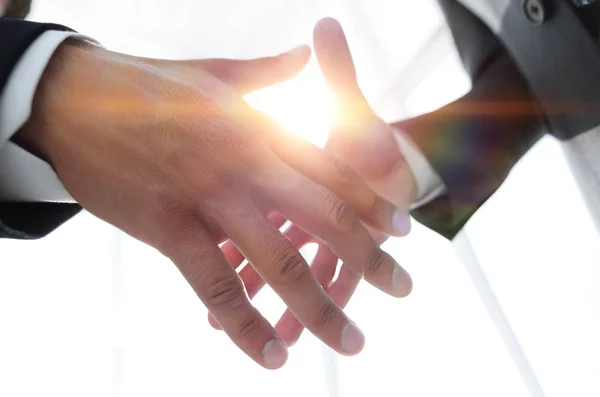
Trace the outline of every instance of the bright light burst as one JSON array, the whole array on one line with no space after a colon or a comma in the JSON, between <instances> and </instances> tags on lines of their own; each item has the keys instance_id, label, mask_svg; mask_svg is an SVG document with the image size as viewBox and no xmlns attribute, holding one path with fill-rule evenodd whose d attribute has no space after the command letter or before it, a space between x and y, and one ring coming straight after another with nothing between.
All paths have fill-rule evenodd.
<instances>
[{"instance_id":1,"label":"bright light burst","mask_svg":"<svg viewBox=\"0 0 600 397\"><path fill-rule=\"evenodd\" d=\"M320 147L324 147L327 140L330 126L336 110L336 103L331 92L327 86L325 81L316 62L313 58L302 73L292 80L248 94L245 98L250 105L272 117L292 132Z\"/></svg>"}]
</instances>

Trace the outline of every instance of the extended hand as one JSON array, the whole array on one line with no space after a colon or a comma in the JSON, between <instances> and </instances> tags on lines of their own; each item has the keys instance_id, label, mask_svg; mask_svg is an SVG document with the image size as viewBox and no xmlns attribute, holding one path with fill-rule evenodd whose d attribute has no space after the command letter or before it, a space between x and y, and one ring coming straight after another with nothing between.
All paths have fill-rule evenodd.
<instances>
[{"instance_id":1,"label":"extended hand","mask_svg":"<svg viewBox=\"0 0 600 397\"><path fill-rule=\"evenodd\" d=\"M348 303L355 291L361 279L350 269L346 266L342 266L337 278L334 278L338 265L339 258L328 246L304 231L295 225L290 225L283 233L298 250L309 243L318 243L318 250L311 264L311 270L318 281L338 306L344 308ZM305 327L296 317L291 310L287 309L274 328L288 346L294 345L299 339ZM266 284L251 264L247 264L239 272L249 298L253 299ZM230 265L238 270L244 262L245 257L231 241L227 241L221 248ZM285 224L286 220L281 214L273 214L269 217L275 227L280 228ZM369 231L379 246L389 237L387 235L369 228ZM220 325L209 312L208 318L210 323L215 329L220 330ZM405 283L406 275L402 272L395 275L400 283ZM406 295L410 293L411 287L407 284Z\"/></svg>"},{"instance_id":2,"label":"extended hand","mask_svg":"<svg viewBox=\"0 0 600 397\"><path fill-rule=\"evenodd\" d=\"M331 130L326 148L349 166L378 194L394 204L399 208L406 211L416 198L417 189L413 174L400 151L393 128L376 115L362 93L358 84L353 61L343 29L335 19L327 18L320 21L315 28L314 35L315 52L320 66L327 82L337 99L339 104L337 116Z\"/></svg>"},{"instance_id":3,"label":"extended hand","mask_svg":"<svg viewBox=\"0 0 600 397\"><path fill-rule=\"evenodd\" d=\"M397 236L407 235L410 230L410 219L407 214L408 206L416 199L416 186L413 176L398 147L393 129L375 114L364 97L358 85L354 66L345 35L339 23L335 19L325 18L317 24L314 34L315 51L321 68L329 85L337 98L339 112L332 127L326 149L343 163L349 165L376 193L397 205L399 209L395 214L393 220ZM291 225L284 233L298 249L310 242L318 242L319 248L311 266L314 275L335 302L342 308L349 302L360 280L348 266L342 266L338 278L334 280L339 258L325 245L295 225ZM288 308L274 328L290 346L297 342L304 328ZM328 178L311 160L283 155L284 160L314 180L326 183ZM245 266L239 273L250 298L254 297L266 283L252 266ZM227 242L221 249L232 266L239 269L245 258L231 242ZM367 227L378 245L382 243L389 237L375 229ZM276 214L272 219L274 226L281 227L286 219ZM219 325L209 313L209 320L212 326L219 329ZM338 195L344 195L344 190L337 190ZM307 144L299 142L296 147Z\"/></svg>"},{"instance_id":4,"label":"extended hand","mask_svg":"<svg viewBox=\"0 0 600 397\"><path fill-rule=\"evenodd\" d=\"M288 352L280 336L249 302L240 279L217 246L228 237L250 261L258 273L277 292L304 326L341 354L356 354L362 347L363 335L325 292L296 248L266 217L275 211L328 245L343 260L349 273L358 280L362 277L392 296L405 296L411 287L409 276L373 241L355 213L377 228L393 233L394 206L376 196L353 172L323 152L307 146L301 153L289 153L280 127L242 101L241 92L287 78L300 69L310 55L306 49L278 57L248 61L163 61L132 57L85 45L63 44L53 58L38 88L30 121L18 134L17 142L48 160L69 192L84 208L134 237L160 250L174 262L231 339L258 363L270 369L283 366ZM313 167L322 169L321 186L280 160L282 156L310 158ZM343 201L330 191L342 192Z\"/></svg>"}]
</instances>

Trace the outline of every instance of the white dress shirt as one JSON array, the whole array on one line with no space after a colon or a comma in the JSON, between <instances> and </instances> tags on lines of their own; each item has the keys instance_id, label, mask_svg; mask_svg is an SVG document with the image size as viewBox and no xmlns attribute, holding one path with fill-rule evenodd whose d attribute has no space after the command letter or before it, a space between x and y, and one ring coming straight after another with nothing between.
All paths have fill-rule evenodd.
<instances>
[{"instance_id":1,"label":"white dress shirt","mask_svg":"<svg viewBox=\"0 0 600 397\"><path fill-rule=\"evenodd\" d=\"M25 52L13 70L0 97L0 201L47 202L73 202L71 198L49 164L10 141L11 137L25 124L31 114L33 100L37 86L47 65L58 46L69 37L74 37L89 41L94 41L75 32L47 31L41 35ZM445 188L441 179L415 144L402 131L396 130L395 134L399 147L415 177L418 193L418 200L412 205L413 209L424 204L444 193Z\"/></svg>"},{"instance_id":2,"label":"white dress shirt","mask_svg":"<svg viewBox=\"0 0 600 397\"><path fill-rule=\"evenodd\" d=\"M31 115L32 105L35 91L45 69L58 46L69 37L85 37L73 32L47 31L38 37L21 57L8 79L0 98L0 201L17 201L34 202L39 201L62 202L69 202L73 201L52 169L47 163L10 141L11 137L24 125Z\"/></svg>"}]
</instances>

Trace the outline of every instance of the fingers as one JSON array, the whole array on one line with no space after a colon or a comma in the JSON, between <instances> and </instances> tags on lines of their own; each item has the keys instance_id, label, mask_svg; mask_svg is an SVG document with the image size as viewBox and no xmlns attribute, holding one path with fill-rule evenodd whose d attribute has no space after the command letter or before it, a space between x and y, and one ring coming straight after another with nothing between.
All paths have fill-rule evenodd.
<instances>
[{"instance_id":1,"label":"fingers","mask_svg":"<svg viewBox=\"0 0 600 397\"><path fill-rule=\"evenodd\" d=\"M409 275L387 253L383 252L373 240L351 209L342 201L330 192L301 175L278 178L281 182L271 187L274 191L271 195L279 210L294 224L327 244L344 263L359 277L363 276L370 283L381 290L393 296L403 297L409 294L412 288L412 282Z\"/></svg>"},{"instance_id":2,"label":"fingers","mask_svg":"<svg viewBox=\"0 0 600 397\"><path fill-rule=\"evenodd\" d=\"M257 295L265 284L265 281L260 276L254 267L249 263L240 273L240 277L244 283L249 298L252 299ZM288 239L294 248L297 250L301 248L313 239L312 237L300 229L292 225L284 234Z\"/></svg>"},{"instance_id":3,"label":"fingers","mask_svg":"<svg viewBox=\"0 0 600 397\"><path fill-rule=\"evenodd\" d=\"M260 276L251 264L248 264L238 273L245 287L249 299L252 300L260 291L265 286L265 281ZM295 248L299 250L301 248L314 238L300 229L292 225L284 234L290 241ZM273 218L270 216L269 218L275 227L280 228L285 222L285 218L278 214ZM210 313L208 313L208 319L211 326L218 330L222 330ZM236 249L237 253L241 256L241 253Z\"/></svg>"},{"instance_id":4,"label":"fingers","mask_svg":"<svg viewBox=\"0 0 600 397\"><path fill-rule=\"evenodd\" d=\"M249 60L239 60L217 59L199 61L204 69L222 81L235 87L239 92L243 94L282 82L290 79L300 73L306 65L311 55L310 47L306 46L300 46L292 50L273 57L268 57Z\"/></svg>"},{"instance_id":5,"label":"fingers","mask_svg":"<svg viewBox=\"0 0 600 397\"><path fill-rule=\"evenodd\" d=\"M344 309L352 296L360 280L350 271L346 268L342 267L339 277L330 287L330 295L337 305ZM289 347L295 345L301 336L304 329L302 325L295 317L291 311L287 310L274 328Z\"/></svg>"},{"instance_id":6,"label":"fingers","mask_svg":"<svg viewBox=\"0 0 600 397\"><path fill-rule=\"evenodd\" d=\"M223 244L221 250L230 264L232 268L236 269L244 262L245 258L237 248L234 243L230 239ZM274 213L269 215L268 219L272 222L275 227L279 229L285 224L286 220L282 215L277 213Z\"/></svg>"},{"instance_id":7,"label":"fingers","mask_svg":"<svg viewBox=\"0 0 600 397\"><path fill-rule=\"evenodd\" d=\"M372 228L368 226L364 226L373 239L378 246L380 246L388 240L390 236L386 234Z\"/></svg>"},{"instance_id":8,"label":"fingers","mask_svg":"<svg viewBox=\"0 0 600 397\"><path fill-rule=\"evenodd\" d=\"M350 355L357 354L364 346L364 337L356 325L349 320L342 311L329 297L312 274L308 265L294 246L269 222L262 216L248 216L243 223L238 218L235 223L229 214L219 214L226 233L235 241L240 250L262 277L282 299L299 320L314 334L339 353Z\"/></svg>"},{"instance_id":9,"label":"fingers","mask_svg":"<svg viewBox=\"0 0 600 397\"><path fill-rule=\"evenodd\" d=\"M226 261L218 246L213 242L213 238L199 225L195 227L191 227L175 239L166 252L177 266L188 282L234 343L259 364L268 369L277 369L284 365L288 355L286 346L271 326L250 303L244 292L242 283L235 271Z\"/></svg>"},{"instance_id":10,"label":"fingers","mask_svg":"<svg viewBox=\"0 0 600 397\"><path fill-rule=\"evenodd\" d=\"M337 268L338 258L328 247L321 243L311 266L314 275L327 292L329 289ZM300 337L305 327L299 322L291 311L287 309L282 316L275 327L275 329L288 346L294 345Z\"/></svg>"},{"instance_id":11,"label":"fingers","mask_svg":"<svg viewBox=\"0 0 600 397\"><path fill-rule=\"evenodd\" d=\"M358 122L354 125L343 128L333 128L326 146L326 151L333 153L349 166L374 192L394 205L399 209L396 227L408 234L410 230L410 220L407 209L417 198L418 193L415 179L412 171L400 149L397 140L403 139L379 118L366 122Z\"/></svg>"},{"instance_id":12,"label":"fingers","mask_svg":"<svg viewBox=\"0 0 600 397\"><path fill-rule=\"evenodd\" d=\"M239 274L240 277L244 284L249 298L252 300L264 285L264 282L252 267L251 265L246 265ZM229 240L220 248L232 268L235 269L239 268L245 260L245 258L232 241ZM280 228L285 224L286 220L281 214L273 213L268 216L268 218L276 228ZM222 329L209 311L208 316L209 324L214 328L218 330ZM294 245L299 248L301 246Z\"/></svg>"},{"instance_id":13,"label":"fingers","mask_svg":"<svg viewBox=\"0 0 600 397\"><path fill-rule=\"evenodd\" d=\"M343 266L336 281L328 287L329 294L337 305L344 309L358 286L360 279L347 267ZM289 310L287 310L275 327L275 329L288 346L293 346L299 339L304 329L302 325ZM322 248L328 251L332 257L328 258L324 258L323 264L314 270L315 273L322 273L324 282L331 283L333 275L328 272L332 267L335 271L335 266L331 266L330 260L334 258L337 263L337 257L326 247Z\"/></svg>"},{"instance_id":14,"label":"fingers","mask_svg":"<svg viewBox=\"0 0 600 397\"><path fill-rule=\"evenodd\" d=\"M245 258L239 251L235 245L231 240L227 240L221 248L221 250L227 261L233 269L236 269L244 262Z\"/></svg>"},{"instance_id":15,"label":"fingers","mask_svg":"<svg viewBox=\"0 0 600 397\"><path fill-rule=\"evenodd\" d=\"M366 102L358 85L356 72L348 43L343 30L339 22L332 18L325 18L318 22L314 30L314 43L315 53L320 67L329 86L342 105L346 105L355 101L362 102Z\"/></svg>"},{"instance_id":16,"label":"fingers","mask_svg":"<svg viewBox=\"0 0 600 397\"><path fill-rule=\"evenodd\" d=\"M400 150L396 132L373 112L359 87L351 54L341 25L331 17L319 21L314 31L315 53L326 80L338 99L339 103L339 110L328 141L327 149L337 155L355 171L376 193L405 211L416 198L416 187L412 173Z\"/></svg>"},{"instance_id":17,"label":"fingers","mask_svg":"<svg viewBox=\"0 0 600 397\"><path fill-rule=\"evenodd\" d=\"M407 212L398 208L378 195L356 174L354 170L336 157L293 134L282 133L272 139L272 149L281 159L303 174L331 191L348 204L363 221L377 229L394 236L406 236L410 231L411 223Z\"/></svg>"},{"instance_id":18,"label":"fingers","mask_svg":"<svg viewBox=\"0 0 600 397\"><path fill-rule=\"evenodd\" d=\"M249 299L252 300L264 286L265 282L250 263L249 263L240 271L239 276L243 283L246 290L246 293ZM217 330L221 330L222 328L214 318L209 311L208 316L209 323L212 327Z\"/></svg>"}]
</instances>

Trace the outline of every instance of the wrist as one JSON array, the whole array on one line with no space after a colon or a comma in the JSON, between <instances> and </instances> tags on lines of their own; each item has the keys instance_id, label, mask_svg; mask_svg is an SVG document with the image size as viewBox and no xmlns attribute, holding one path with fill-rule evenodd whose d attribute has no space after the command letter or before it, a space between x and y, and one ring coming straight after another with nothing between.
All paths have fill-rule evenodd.
<instances>
[{"instance_id":1,"label":"wrist","mask_svg":"<svg viewBox=\"0 0 600 397\"><path fill-rule=\"evenodd\" d=\"M54 145L57 141L56 133L69 133L68 129L62 128L65 119L69 114L71 105L79 97L69 90L74 84L77 77L76 70L85 63L85 59L89 59L93 52L97 53L105 50L82 40L69 38L57 47L47 65L37 86L31 107L31 111L29 119L17 132L12 139L15 143L39 157L52 164Z\"/></svg>"},{"instance_id":2,"label":"wrist","mask_svg":"<svg viewBox=\"0 0 600 397\"><path fill-rule=\"evenodd\" d=\"M419 197L419 188L415 179L412 168L409 154L398 140L398 131L392 126L379 119L378 121L375 126L370 128L371 134L368 136L373 138L368 144L373 146L369 152L376 153L377 161L370 163L379 166L385 172L371 176L367 175L366 178L377 193L381 195L401 209L406 209Z\"/></svg>"}]
</instances>

